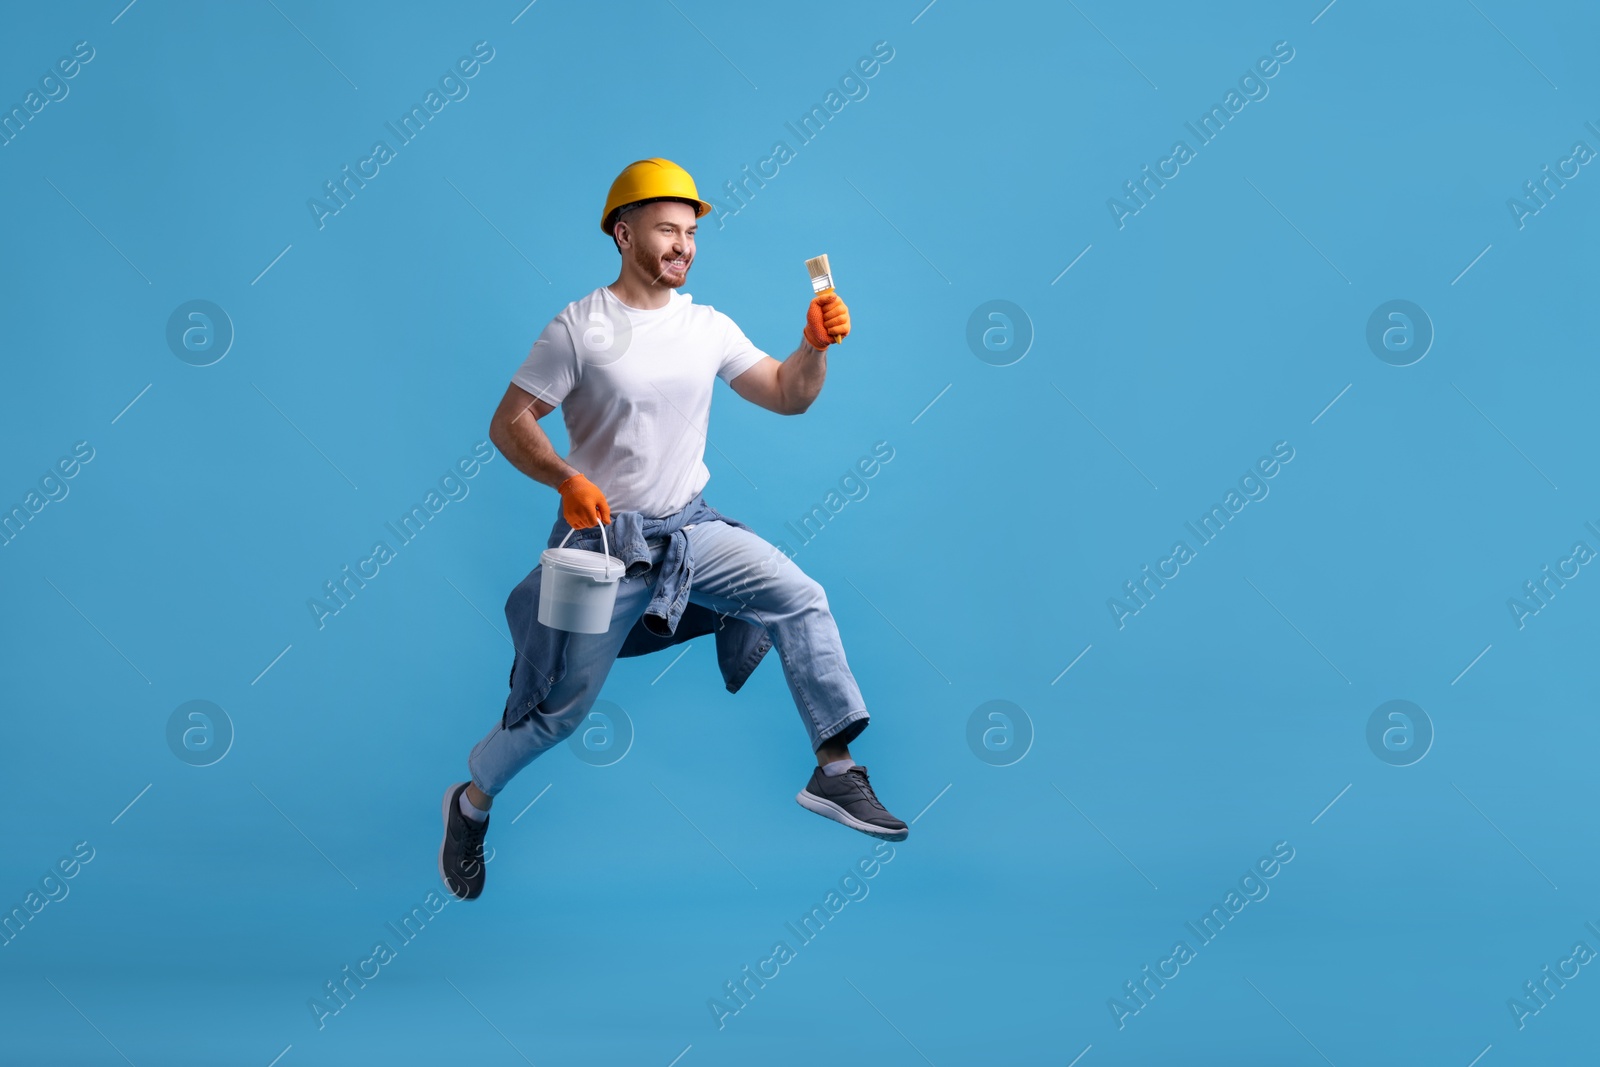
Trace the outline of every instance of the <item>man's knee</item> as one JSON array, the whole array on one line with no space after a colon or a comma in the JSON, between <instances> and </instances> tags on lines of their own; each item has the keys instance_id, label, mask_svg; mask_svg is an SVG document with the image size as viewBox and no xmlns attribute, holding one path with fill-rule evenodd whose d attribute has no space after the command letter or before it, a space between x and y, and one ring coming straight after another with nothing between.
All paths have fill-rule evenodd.
<instances>
[{"instance_id":1,"label":"man's knee","mask_svg":"<svg viewBox=\"0 0 1600 1067\"><path fill-rule=\"evenodd\" d=\"M828 611L826 591L821 584L791 563L785 587L787 598L798 610L811 610Z\"/></svg>"},{"instance_id":2,"label":"man's knee","mask_svg":"<svg viewBox=\"0 0 1600 1067\"><path fill-rule=\"evenodd\" d=\"M764 580L744 583L730 591L730 598L748 607L765 612L800 613L808 611L827 611L826 592L820 584L790 563L773 576Z\"/></svg>"},{"instance_id":3,"label":"man's knee","mask_svg":"<svg viewBox=\"0 0 1600 1067\"><path fill-rule=\"evenodd\" d=\"M823 587L803 571L780 549L755 535L739 539L738 548L746 556L726 586L725 596L748 607L764 610L784 610L788 611L827 610L827 598Z\"/></svg>"},{"instance_id":4,"label":"man's knee","mask_svg":"<svg viewBox=\"0 0 1600 1067\"><path fill-rule=\"evenodd\" d=\"M780 549L749 531L734 531L733 535L723 542L734 555L736 576L733 580L733 586L757 586L780 578L791 565L787 557Z\"/></svg>"}]
</instances>

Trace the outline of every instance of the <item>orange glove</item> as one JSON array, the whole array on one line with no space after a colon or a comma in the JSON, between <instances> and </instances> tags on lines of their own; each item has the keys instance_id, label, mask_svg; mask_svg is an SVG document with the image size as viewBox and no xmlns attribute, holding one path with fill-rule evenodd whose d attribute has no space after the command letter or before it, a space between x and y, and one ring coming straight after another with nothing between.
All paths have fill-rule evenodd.
<instances>
[{"instance_id":1,"label":"orange glove","mask_svg":"<svg viewBox=\"0 0 1600 1067\"><path fill-rule=\"evenodd\" d=\"M806 325L803 336L807 344L818 350L824 350L836 340L841 341L850 331L850 320L848 308L842 299L831 290L815 296L808 308Z\"/></svg>"},{"instance_id":2,"label":"orange glove","mask_svg":"<svg viewBox=\"0 0 1600 1067\"><path fill-rule=\"evenodd\" d=\"M612 518L607 500L603 492L582 474L577 474L560 483L557 488L562 500L563 518L576 530L610 523Z\"/></svg>"}]
</instances>

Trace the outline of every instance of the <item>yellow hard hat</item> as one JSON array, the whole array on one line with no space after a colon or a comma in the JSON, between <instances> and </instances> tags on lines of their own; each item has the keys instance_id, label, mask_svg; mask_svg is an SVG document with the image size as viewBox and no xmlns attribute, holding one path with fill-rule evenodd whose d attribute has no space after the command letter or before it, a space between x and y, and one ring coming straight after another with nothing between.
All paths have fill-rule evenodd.
<instances>
[{"instance_id":1,"label":"yellow hard hat","mask_svg":"<svg viewBox=\"0 0 1600 1067\"><path fill-rule=\"evenodd\" d=\"M614 214L618 208L640 201L666 197L688 200L696 204L696 218L701 217L713 210L712 205L700 199L693 179L686 170L669 160L661 158L651 158L631 163L619 174L610 187L601 221L601 229L608 235L612 234L615 221Z\"/></svg>"}]
</instances>

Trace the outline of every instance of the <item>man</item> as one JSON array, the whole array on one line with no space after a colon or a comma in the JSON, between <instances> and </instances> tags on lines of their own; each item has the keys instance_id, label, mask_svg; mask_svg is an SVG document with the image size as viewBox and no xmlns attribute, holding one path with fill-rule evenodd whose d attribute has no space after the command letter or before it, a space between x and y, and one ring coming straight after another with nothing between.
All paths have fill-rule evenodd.
<instances>
[{"instance_id":1,"label":"man","mask_svg":"<svg viewBox=\"0 0 1600 1067\"><path fill-rule=\"evenodd\" d=\"M868 724L868 712L848 666L823 589L775 547L706 503L701 493L710 476L703 459L714 379L721 376L742 398L782 415L802 414L816 398L825 380L827 347L850 333L849 309L832 291L811 300L800 346L781 363L754 346L729 317L681 292L695 256L696 220L711 211L686 170L655 157L628 165L612 184L600 222L622 256L618 280L570 304L545 328L515 375L491 421L490 438L520 471L560 492L561 508L548 543L600 549L599 527L607 524L610 553L625 563L609 630L601 635L558 632L537 622L539 567L512 592L505 609L516 650L505 713L468 756L471 780L451 786L444 795L440 872L455 897L474 900L484 887L483 842L494 798L520 769L573 732L595 701L614 660L714 632L726 688L736 692L770 646L775 645L818 764L797 800L804 807L862 832L891 841L905 840L909 829L876 799L865 768L852 761L848 745ZM568 458L558 455L537 422L561 405L571 445Z\"/></svg>"}]
</instances>

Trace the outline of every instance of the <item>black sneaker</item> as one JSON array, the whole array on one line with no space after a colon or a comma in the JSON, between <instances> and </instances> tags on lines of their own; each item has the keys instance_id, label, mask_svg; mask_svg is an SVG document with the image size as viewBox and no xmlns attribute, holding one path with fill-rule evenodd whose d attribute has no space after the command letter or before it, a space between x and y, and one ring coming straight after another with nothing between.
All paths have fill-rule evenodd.
<instances>
[{"instance_id":1,"label":"black sneaker","mask_svg":"<svg viewBox=\"0 0 1600 1067\"><path fill-rule=\"evenodd\" d=\"M829 777L817 766L806 787L795 797L798 803L809 810L869 835L891 841L905 841L909 832L907 824L890 814L877 799L870 784L866 766L857 765L836 776Z\"/></svg>"},{"instance_id":2,"label":"black sneaker","mask_svg":"<svg viewBox=\"0 0 1600 1067\"><path fill-rule=\"evenodd\" d=\"M469 783L465 782L447 788L443 807L444 835L439 858L440 874L450 892L460 900L473 900L482 893L485 882L486 868L483 851L483 842L489 819L479 822L465 816L460 809L460 798Z\"/></svg>"}]
</instances>

